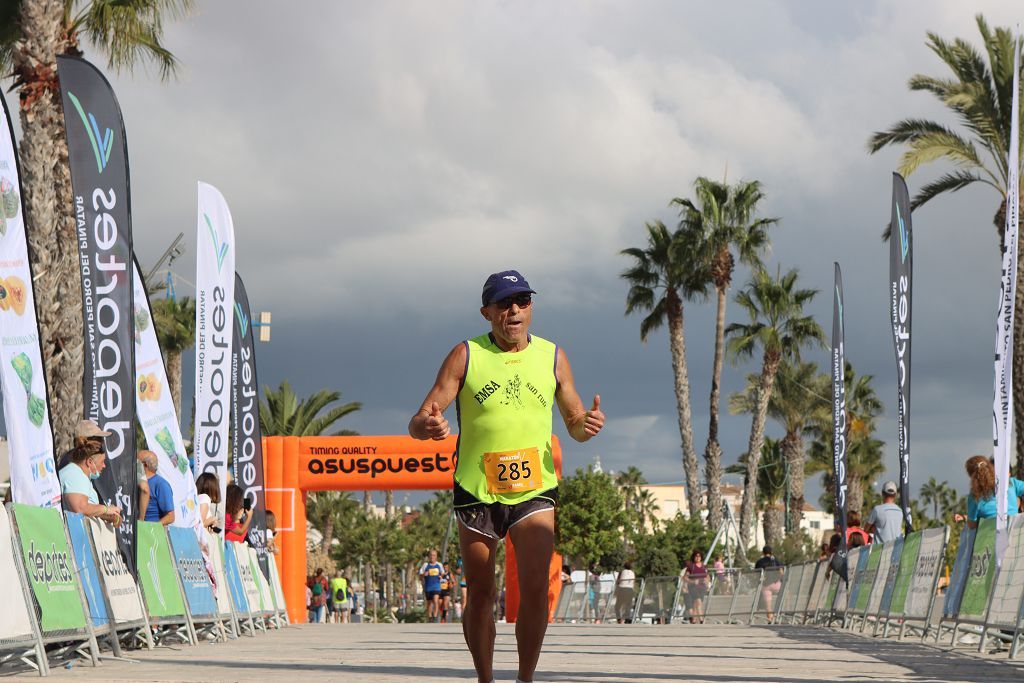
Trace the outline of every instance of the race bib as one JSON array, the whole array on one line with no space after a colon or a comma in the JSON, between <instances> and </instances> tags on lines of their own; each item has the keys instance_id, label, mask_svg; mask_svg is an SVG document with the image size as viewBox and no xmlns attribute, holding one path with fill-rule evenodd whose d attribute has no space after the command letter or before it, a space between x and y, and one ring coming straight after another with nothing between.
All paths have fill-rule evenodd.
<instances>
[{"instance_id":1,"label":"race bib","mask_svg":"<svg viewBox=\"0 0 1024 683\"><path fill-rule=\"evenodd\" d=\"M483 457L485 473L489 492L493 494L516 493L540 489L542 485L540 454L537 448L529 448L509 451L485 453Z\"/></svg>"}]
</instances>

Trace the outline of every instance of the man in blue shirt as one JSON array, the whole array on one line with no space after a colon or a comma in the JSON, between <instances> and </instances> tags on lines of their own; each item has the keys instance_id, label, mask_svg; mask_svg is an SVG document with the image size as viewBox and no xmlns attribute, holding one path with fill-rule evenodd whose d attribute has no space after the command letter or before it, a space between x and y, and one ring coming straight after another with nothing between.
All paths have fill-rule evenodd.
<instances>
[{"instance_id":1,"label":"man in blue shirt","mask_svg":"<svg viewBox=\"0 0 1024 683\"><path fill-rule=\"evenodd\" d=\"M148 522L158 522L166 526L172 524L175 519L175 508L173 491L168 481L157 473L158 465L157 455L151 451L141 451L138 458L142 463L147 477L150 495L149 502L146 508L144 520Z\"/></svg>"}]
</instances>

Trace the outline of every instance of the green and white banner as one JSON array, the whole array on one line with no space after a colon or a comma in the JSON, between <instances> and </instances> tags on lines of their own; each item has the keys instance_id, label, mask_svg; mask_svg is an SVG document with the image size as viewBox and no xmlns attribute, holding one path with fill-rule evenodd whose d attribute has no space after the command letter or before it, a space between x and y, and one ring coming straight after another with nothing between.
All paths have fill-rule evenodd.
<instances>
[{"instance_id":1,"label":"green and white banner","mask_svg":"<svg viewBox=\"0 0 1024 683\"><path fill-rule=\"evenodd\" d=\"M156 618L181 616L185 615L185 607L169 545L167 533L160 523L139 521L137 529L138 545L137 565L139 578L149 615Z\"/></svg>"},{"instance_id":2,"label":"green and white banner","mask_svg":"<svg viewBox=\"0 0 1024 683\"><path fill-rule=\"evenodd\" d=\"M82 629L86 627L86 619L74 564L60 512L54 508L43 508L15 503L13 507L24 563L31 588L41 611L40 625L43 632Z\"/></svg>"},{"instance_id":3,"label":"green and white banner","mask_svg":"<svg viewBox=\"0 0 1024 683\"><path fill-rule=\"evenodd\" d=\"M135 395L137 416L145 435L147 444L158 456L158 473L171 485L175 506L175 526L199 529L197 493L180 430L178 418L169 389L163 358L156 333L148 297L137 262L133 258L133 270L135 333Z\"/></svg>"},{"instance_id":4,"label":"green and white banner","mask_svg":"<svg viewBox=\"0 0 1024 683\"><path fill-rule=\"evenodd\" d=\"M55 469L54 449L40 345L32 278L28 255L19 170L9 112L5 100L0 96L5 118L0 133L0 383L3 395L3 409L9 452L12 499L16 502L39 506L60 507L61 490Z\"/></svg>"},{"instance_id":5,"label":"green and white banner","mask_svg":"<svg viewBox=\"0 0 1024 683\"><path fill-rule=\"evenodd\" d=\"M235 249L233 224L229 208L222 194L213 186L200 182L198 188L196 303L195 421L194 426L195 476L207 471L217 475L221 489L221 501L226 498L231 390L235 269Z\"/></svg>"}]
</instances>

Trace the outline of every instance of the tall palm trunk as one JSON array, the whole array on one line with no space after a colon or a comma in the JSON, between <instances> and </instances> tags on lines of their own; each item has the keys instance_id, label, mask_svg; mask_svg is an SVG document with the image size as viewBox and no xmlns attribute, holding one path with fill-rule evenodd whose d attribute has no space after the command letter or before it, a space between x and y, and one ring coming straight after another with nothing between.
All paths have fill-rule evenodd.
<instances>
[{"instance_id":1,"label":"tall palm trunk","mask_svg":"<svg viewBox=\"0 0 1024 683\"><path fill-rule=\"evenodd\" d=\"M780 445L783 457L787 465L789 496L789 510L788 529L790 533L798 532L803 518L804 492L805 477L804 470L804 446L802 436L799 431L791 431L786 434Z\"/></svg>"},{"instance_id":2,"label":"tall palm trunk","mask_svg":"<svg viewBox=\"0 0 1024 683\"><path fill-rule=\"evenodd\" d=\"M333 538L335 521L334 516L329 514L324 521L324 527L322 531L322 539L321 548L324 553L329 555Z\"/></svg>"},{"instance_id":3,"label":"tall palm trunk","mask_svg":"<svg viewBox=\"0 0 1024 683\"><path fill-rule=\"evenodd\" d=\"M64 6L63 0L25 0L21 5L22 39L15 44L12 56L15 74L23 83L20 89L20 116L23 135L20 151L23 195L30 256L35 278L35 296L55 444L60 452L70 448L75 425L83 414L82 391L83 345L80 284L75 220L71 212L73 206L67 150L56 70L56 55L67 51L67 39L62 33Z\"/></svg>"},{"instance_id":4,"label":"tall palm trunk","mask_svg":"<svg viewBox=\"0 0 1024 683\"><path fill-rule=\"evenodd\" d=\"M724 355L724 333L727 296L725 287L717 287L718 300L717 306L715 346L711 384L708 439L705 452L705 474L707 490L708 522L711 529L717 530L722 522L722 507L721 484L722 468L721 464L722 453L718 438L720 386Z\"/></svg>"},{"instance_id":5,"label":"tall palm trunk","mask_svg":"<svg viewBox=\"0 0 1024 683\"><path fill-rule=\"evenodd\" d=\"M181 416L182 353L180 350L165 350L166 366L169 387L176 415Z\"/></svg>"},{"instance_id":6,"label":"tall palm trunk","mask_svg":"<svg viewBox=\"0 0 1024 683\"><path fill-rule=\"evenodd\" d=\"M779 352L765 351L756 402L749 440L744 481L744 489L741 503L740 522L741 561L747 564L746 551L751 545L751 534L756 523L755 512L757 497L757 477L764 440L764 432L769 401L775 378L781 358Z\"/></svg>"},{"instance_id":7,"label":"tall palm trunk","mask_svg":"<svg viewBox=\"0 0 1024 683\"><path fill-rule=\"evenodd\" d=\"M700 493L698 475L698 462L693 442L692 419L690 405L690 391L686 358L683 308L681 300L675 290L669 289L667 295L667 315L669 331L671 356L674 374L679 427L682 444L682 454L688 506L691 518L700 519Z\"/></svg>"},{"instance_id":8,"label":"tall palm trunk","mask_svg":"<svg viewBox=\"0 0 1024 683\"><path fill-rule=\"evenodd\" d=\"M863 508L865 496L864 487L864 483L860 476L848 470L848 488L847 507L848 511L858 512L861 516L862 522L866 519Z\"/></svg>"},{"instance_id":9,"label":"tall palm trunk","mask_svg":"<svg viewBox=\"0 0 1024 683\"><path fill-rule=\"evenodd\" d=\"M763 515L763 531L765 543L778 548L783 538L783 529L784 509L776 502L772 502L764 506Z\"/></svg>"}]
</instances>

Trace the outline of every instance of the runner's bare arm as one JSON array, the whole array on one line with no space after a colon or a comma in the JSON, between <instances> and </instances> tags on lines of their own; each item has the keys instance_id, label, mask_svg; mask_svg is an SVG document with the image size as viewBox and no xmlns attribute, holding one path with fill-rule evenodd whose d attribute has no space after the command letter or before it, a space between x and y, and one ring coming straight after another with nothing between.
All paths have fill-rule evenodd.
<instances>
[{"instance_id":1,"label":"runner's bare arm","mask_svg":"<svg viewBox=\"0 0 1024 683\"><path fill-rule=\"evenodd\" d=\"M408 426L409 434L414 438L422 440L442 440L450 434L450 427L443 414L456 397L464 377L467 358L467 352L465 343L459 343L448 355L442 364L434 384L417 413L411 419Z\"/></svg>"},{"instance_id":2,"label":"runner's bare arm","mask_svg":"<svg viewBox=\"0 0 1024 683\"><path fill-rule=\"evenodd\" d=\"M556 375L557 385L555 398L567 429L572 438L580 442L586 441L599 433L604 426L605 416L600 407L600 396L595 394L592 406L589 410L585 408L575 388L570 365L563 349L559 347L557 351L556 366Z\"/></svg>"}]
</instances>

